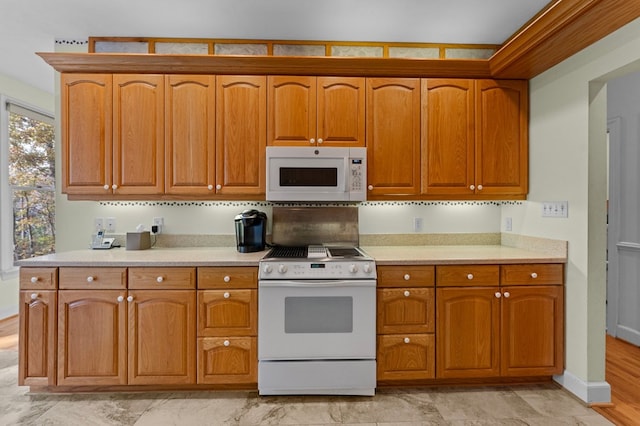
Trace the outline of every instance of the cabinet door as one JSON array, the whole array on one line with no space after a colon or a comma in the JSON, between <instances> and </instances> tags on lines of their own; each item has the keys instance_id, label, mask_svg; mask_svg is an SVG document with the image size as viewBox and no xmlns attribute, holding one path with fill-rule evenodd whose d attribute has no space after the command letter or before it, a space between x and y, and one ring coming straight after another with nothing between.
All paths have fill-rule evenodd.
<instances>
[{"instance_id":1,"label":"cabinet door","mask_svg":"<svg viewBox=\"0 0 640 426\"><path fill-rule=\"evenodd\" d=\"M115 186L114 193L121 194L162 194L164 190L164 76L147 74L141 75L113 74L113 111L114 175L113 182Z\"/></svg>"},{"instance_id":2,"label":"cabinet door","mask_svg":"<svg viewBox=\"0 0 640 426\"><path fill-rule=\"evenodd\" d=\"M122 290L65 290L59 292L58 321L58 385L117 385L126 384L126 355L127 351L126 328L126 292Z\"/></svg>"},{"instance_id":3,"label":"cabinet door","mask_svg":"<svg viewBox=\"0 0 640 426\"><path fill-rule=\"evenodd\" d=\"M165 193L172 194L204 195L213 194L215 182L215 77L203 75L168 75L165 79L166 106L165 111Z\"/></svg>"},{"instance_id":4,"label":"cabinet door","mask_svg":"<svg viewBox=\"0 0 640 426\"><path fill-rule=\"evenodd\" d=\"M112 181L112 76L104 74L63 74L61 76L61 132L62 192L69 194L110 194Z\"/></svg>"},{"instance_id":5,"label":"cabinet door","mask_svg":"<svg viewBox=\"0 0 640 426\"><path fill-rule=\"evenodd\" d=\"M474 80L454 79L429 79L422 81L423 124L422 151L423 164L422 171L422 192L426 194L457 194L470 195L474 193L474 147L475 143L474 114Z\"/></svg>"},{"instance_id":6,"label":"cabinet door","mask_svg":"<svg viewBox=\"0 0 640 426\"><path fill-rule=\"evenodd\" d=\"M268 76L268 125L267 130L268 134L267 145L276 145L311 146L311 140L316 138L316 78L309 76Z\"/></svg>"},{"instance_id":7,"label":"cabinet door","mask_svg":"<svg viewBox=\"0 0 640 426\"><path fill-rule=\"evenodd\" d=\"M226 289L228 290L207 290L198 292L198 336L255 336L257 332L257 290Z\"/></svg>"},{"instance_id":8,"label":"cabinet door","mask_svg":"<svg viewBox=\"0 0 640 426\"><path fill-rule=\"evenodd\" d=\"M502 321L502 351L501 372L503 376L528 376L561 374L564 367L564 307L563 297L564 287L560 286L502 287L503 294L501 311Z\"/></svg>"},{"instance_id":9,"label":"cabinet door","mask_svg":"<svg viewBox=\"0 0 640 426\"><path fill-rule=\"evenodd\" d=\"M196 383L196 303L195 290L131 290L128 295L131 300L128 304L128 384L152 384L156 385L191 384Z\"/></svg>"},{"instance_id":10,"label":"cabinet door","mask_svg":"<svg viewBox=\"0 0 640 426\"><path fill-rule=\"evenodd\" d=\"M216 192L220 194L233 194L256 195L265 193L266 177L265 167L266 129L267 120L266 105L266 76L217 76L216 113L217 117L216 132L216 181L217 185Z\"/></svg>"},{"instance_id":11,"label":"cabinet door","mask_svg":"<svg viewBox=\"0 0 640 426\"><path fill-rule=\"evenodd\" d=\"M329 77L317 77L317 130L316 139L319 144L330 146L365 146L365 78Z\"/></svg>"},{"instance_id":12,"label":"cabinet door","mask_svg":"<svg viewBox=\"0 0 640 426\"><path fill-rule=\"evenodd\" d=\"M367 129L366 140L368 159L368 174L369 196L382 195L416 195L420 193L420 83L419 79L383 78L368 78L367 83Z\"/></svg>"},{"instance_id":13,"label":"cabinet door","mask_svg":"<svg viewBox=\"0 0 640 426\"><path fill-rule=\"evenodd\" d=\"M478 193L487 195L500 194L527 194L528 187L528 82L516 80L477 80L476 85L476 176L475 180Z\"/></svg>"},{"instance_id":14,"label":"cabinet door","mask_svg":"<svg viewBox=\"0 0 640 426\"><path fill-rule=\"evenodd\" d=\"M257 345L255 337L243 337L225 338L208 337L198 339L198 384L252 384L257 383Z\"/></svg>"},{"instance_id":15,"label":"cabinet door","mask_svg":"<svg viewBox=\"0 0 640 426\"><path fill-rule=\"evenodd\" d=\"M437 350L437 378L445 378L495 377L500 374L500 298L496 296L497 288L464 287L466 288L437 288L436 304Z\"/></svg>"},{"instance_id":16,"label":"cabinet door","mask_svg":"<svg viewBox=\"0 0 640 426\"><path fill-rule=\"evenodd\" d=\"M381 334L400 333L430 333L434 332L435 314L435 296L434 289L430 288L396 288L392 289L377 289L377 332Z\"/></svg>"},{"instance_id":17,"label":"cabinet door","mask_svg":"<svg viewBox=\"0 0 640 426\"><path fill-rule=\"evenodd\" d=\"M20 292L19 321L19 370L18 385L23 386L54 386L56 382L56 372L55 368L56 358L56 291L24 290Z\"/></svg>"},{"instance_id":18,"label":"cabinet door","mask_svg":"<svg viewBox=\"0 0 640 426\"><path fill-rule=\"evenodd\" d=\"M377 381L406 380L429 379L435 378L435 361L434 334L410 334L408 335L383 335L378 337L377 362Z\"/></svg>"}]
</instances>

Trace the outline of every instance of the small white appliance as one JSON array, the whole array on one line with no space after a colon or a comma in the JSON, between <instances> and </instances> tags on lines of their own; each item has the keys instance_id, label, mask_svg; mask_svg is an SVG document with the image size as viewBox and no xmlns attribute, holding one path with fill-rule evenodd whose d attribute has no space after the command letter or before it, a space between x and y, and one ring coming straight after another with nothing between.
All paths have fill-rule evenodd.
<instances>
[{"instance_id":1,"label":"small white appliance","mask_svg":"<svg viewBox=\"0 0 640 426\"><path fill-rule=\"evenodd\" d=\"M266 147L266 200L274 201L366 201L367 156L366 148L346 147Z\"/></svg>"}]
</instances>

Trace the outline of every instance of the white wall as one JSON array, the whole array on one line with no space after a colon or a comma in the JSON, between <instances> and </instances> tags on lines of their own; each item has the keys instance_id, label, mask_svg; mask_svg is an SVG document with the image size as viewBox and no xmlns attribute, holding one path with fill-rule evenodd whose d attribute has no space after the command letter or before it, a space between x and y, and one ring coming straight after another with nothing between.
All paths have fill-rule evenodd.
<instances>
[{"instance_id":1,"label":"white wall","mask_svg":"<svg viewBox=\"0 0 640 426\"><path fill-rule=\"evenodd\" d=\"M54 98L49 94L24 84L19 81L4 75L0 74L0 93L8 97L47 111L54 112ZM17 276L4 279L0 278L0 319L17 314L18 310L18 281ZM1 234L0 237L4 240L13 238L9 235Z\"/></svg>"},{"instance_id":2,"label":"white wall","mask_svg":"<svg viewBox=\"0 0 640 426\"><path fill-rule=\"evenodd\" d=\"M558 380L585 401L608 401L608 386L604 381L606 276L605 272L607 164L606 137L606 80L638 67L636 62L640 60L640 20L637 20L530 81L530 192L527 203L504 207L502 215L513 217L514 232L529 235L567 240L569 249L566 289L566 374ZM541 218L541 201L569 200L569 217L565 219Z\"/></svg>"}]
</instances>

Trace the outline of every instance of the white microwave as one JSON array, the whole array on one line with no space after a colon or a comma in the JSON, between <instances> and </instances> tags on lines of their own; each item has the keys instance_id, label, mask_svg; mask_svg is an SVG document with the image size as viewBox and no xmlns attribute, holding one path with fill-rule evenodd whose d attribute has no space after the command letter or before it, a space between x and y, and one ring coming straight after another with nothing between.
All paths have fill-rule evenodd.
<instances>
[{"instance_id":1,"label":"white microwave","mask_svg":"<svg viewBox=\"0 0 640 426\"><path fill-rule=\"evenodd\" d=\"M366 200L366 187L367 167L366 148L338 147L266 147L266 200L271 201L362 201Z\"/></svg>"}]
</instances>

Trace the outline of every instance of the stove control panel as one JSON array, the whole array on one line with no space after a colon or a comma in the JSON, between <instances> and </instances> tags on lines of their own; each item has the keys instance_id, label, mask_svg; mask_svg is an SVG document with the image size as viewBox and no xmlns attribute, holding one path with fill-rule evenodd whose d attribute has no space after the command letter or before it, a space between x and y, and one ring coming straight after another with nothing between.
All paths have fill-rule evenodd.
<instances>
[{"instance_id":1,"label":"stove control panel","mask_svg":"<svg viewBox=\"0 0 640 426\"><path fill-rule=\"evenodd\" d=\"M260 279L369 279L376 278L376 273L375 262L371 261L351 261L347 260L343 261L319 262L314 262L312 258L306 261L292 261L261 262L259 275Z\"/></svg>"}]
</instances>

